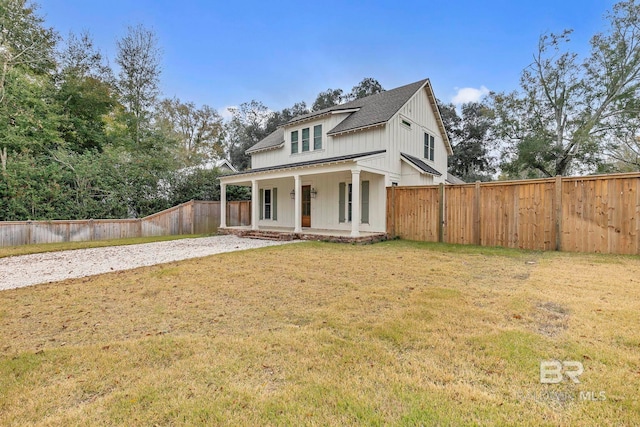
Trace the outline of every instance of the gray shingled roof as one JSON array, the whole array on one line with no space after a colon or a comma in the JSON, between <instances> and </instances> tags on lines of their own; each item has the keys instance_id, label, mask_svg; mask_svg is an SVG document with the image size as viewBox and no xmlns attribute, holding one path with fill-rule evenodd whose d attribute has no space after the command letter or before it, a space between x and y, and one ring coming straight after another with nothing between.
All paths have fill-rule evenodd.
<instances>
[{"instance_id":1,"label":"gray shingled roof","mask_svg":"<svg viewBox=\"0 0 640 427\"><path fill-rule=\"evenodd\" d=\"M345 110L359 109L353 112L344 120L335 127L327 132L328 136L343 132L386 123L420 88L424 86L428 79L423 80L400 87L346 103L296 117L289 121L287 125L293 124L334 112ZM281 127L246 151L248 154L258 151L278 147L284 143L284 127Z\"/></svg>"},{"instance_id":2,"label":"gray shingled roof","mask_svg":"<svg viewBox=\"0 0 640 427\"><path fill-rule=\"evenodd\" d=\"M400 152L401 156L408 161L417 167L425 173L437 176L441 176L442 174L426 163L420 159L416 157Z\"/></svg>"},{"instance_id":3,"label":"gray shingled roof","mask_svg":"<svg viewBox=\"0 0 640 427\"><path fill-rule=\"evenodd\" d=\"M280 127L256 144L247 150L246 151L247 154L254 152L278 147L285 143L284 136L284 128Z\"/></svg>"},{"instance_id":4,"label":"gray shingled roof","mask_svg":"<svg viewBox=\"0 0 640 427\"><path fill-rule=\"evenodd\" d=\"M393 116L419 89L423 87L427 80L426 79L414 83L367 97L360 100L362 105L358 111L351 114L326 134L332 135L348 131L385 123L390 120ZM345 103L342 107L346 107Z\"/></svg>"},{"instance_id":5,"label":"gray shingled roof","mask_svg":"<svg viewBox=\"0 0 640 427\"><path fill-rule=\"evenodd\" d=\"M243 175L247 174L271 171L280 170L310 166L323 165L321 164L330 163L341 162L360 158L372 155L381 154L386 152L386 150L376 150L362 153L339 156L328 158L324 158L307 161L285 164L253 169L231 174L224 175L224 177Z\"/></svg>"}]
</instances>

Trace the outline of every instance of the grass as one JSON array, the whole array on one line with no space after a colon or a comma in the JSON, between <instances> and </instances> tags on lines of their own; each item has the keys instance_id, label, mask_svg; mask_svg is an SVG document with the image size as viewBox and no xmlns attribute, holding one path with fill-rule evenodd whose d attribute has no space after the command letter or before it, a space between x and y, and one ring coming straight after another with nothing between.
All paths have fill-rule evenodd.
<instances>
[{"instance_id":1,"label":"grass","mask_svg":"<svg viewBox=\"0 0 640 427\"><path fill-rule=\"evenodd\" d=\"M640 423L638 384L640 380L640 260L636 257L542 253L393 241L369 246L305 243L226 254L53 284L0 292L0 425L217 425L632 425ZM548 359L581 361L585 367L579 383L539 384L539 362Z\"/></svg>"},{"instance_id":2,"label":"grass","mask_svg":"<svg viewBox=\"0 0 640 427\"><path fill-rule=\"evenodd\" d=\"M187 238L202 237L202 235L173 235L169 236L157 236L133 238L117 239L93 241L77 242L68 242L12 246L6 247L0 247L0 258L12 256L59 251L80 249L113 246L117 246L139 244L165 241L181 239Z\"/></svg>"}]
</instances>

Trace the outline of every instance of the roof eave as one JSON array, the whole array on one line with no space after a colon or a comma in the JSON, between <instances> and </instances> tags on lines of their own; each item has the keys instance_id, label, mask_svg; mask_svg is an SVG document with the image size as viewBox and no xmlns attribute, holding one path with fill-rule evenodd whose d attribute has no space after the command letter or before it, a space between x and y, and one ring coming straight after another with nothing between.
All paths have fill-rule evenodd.
<instances>
[{"instance_id":1,"label":"roof eave","mask_svg":"<svg viewBox=\"0 0 640 427\"><path fill-rule=\"evenodd\" d=\"M453 155L453 152L443 120L441 116L431 84L429 79L427 78L424 86L427 91L427 95L435 115L438 126L441 133L446 146L448 155Z\"/></svg>"},{"instance_id":2,"label":"roof eave","mask_svg":"<svg viewBox=\"0 0 640 427\"><path fill-rule=\"evenodd\" d=\"M337 131L332 130L328 132L327 131L327 135L332 136L341 135L339 134L354 132L364 130L371 128L382 126L386 125L387 121L384 121L373 124L359 127L355 128Z\"/></svg>"},{"instance_id":3,"label":"roof eave","mask_svg":"<svg viewBox=\"0 0 640 427\"><path fill-rule=\"evenodd\" d=\"M284 141L283 141L277 145L256 149L251 149L251 148L245 151L245 154L250 155L255 153L277 149L282 148L284 145Z\"/></svg>"},{"instance_id":4,"label":"roof eave","mask_svg":"<svg viewBox=\"0 0 640 427\"><path fill-rule=\"evenodd\" d=\"M435 173L428 171L426 171L415 164L412 160L407 157L405 157L402 152L401 155L401 160L405 161L408 165L412 167L422 174L426 174L434 176L442 176L442 173L441 173L434 169Z\"/></svg>"}]
</instances>

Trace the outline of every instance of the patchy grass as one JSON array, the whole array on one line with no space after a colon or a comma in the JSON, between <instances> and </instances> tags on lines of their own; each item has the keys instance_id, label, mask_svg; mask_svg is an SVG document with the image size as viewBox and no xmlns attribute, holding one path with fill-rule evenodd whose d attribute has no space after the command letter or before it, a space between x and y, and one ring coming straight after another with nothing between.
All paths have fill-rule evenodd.
<instances>
[{"instance_id":1,"label":"patchy grass","mask_svg":"<svg viewBox=\"0 0 640 427\"><path fill-rule=\"evenodd\" d=\"M640 380L640 260L636 257L527 252L394 241L368 246L304 243L221 255L52 284L0 292L0 425L77 425L112 424L156 425L480 425L632 425L640 423L638 388ZM585 367L579 383L539 384L539 361L549 359L581 361Z\"/></svg>"},{"instance_id":2,"label":"patchy grass","mask_svg":"<svg viewBox=\"0 0 640 427\"><path fill-rule=\"evenodd\" d=\"M118 246L139 244L166 241L189 238L201 237L204 235L173 235L171 236L157 236L134 238L119 239L79 242L69 242L40 244L24 245L5 247L0 247L0 258L12 256L59 251L90 248L112 246Z\"/></svg>"}]
</instances>

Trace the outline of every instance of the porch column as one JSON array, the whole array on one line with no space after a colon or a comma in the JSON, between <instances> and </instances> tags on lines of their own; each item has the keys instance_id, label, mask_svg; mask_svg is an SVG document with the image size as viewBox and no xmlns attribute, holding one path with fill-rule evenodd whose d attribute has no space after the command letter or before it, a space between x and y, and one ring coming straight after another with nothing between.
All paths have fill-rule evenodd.
<instances>
[{"instance_id":1,"label":"porch column","mask_svg":"<svg viewBox=\"0 0 640 427\"><path fill-rule=\"evenodd\" d=\"M261 205L260 207L259 194L258 182L256 179L252 179L251 182L252 186L251 197L251 205L252 209L251 222L251 230L258 230L258 224L260 213Z\"/></svg>"},{"instance_id":2,"label":"porch column","mask_svg":"<svg viewBox=\"0 0 640 427\"><path fill-rule=\"evenodd\" d=\"M220 228L225 228L227 227L226 220L226 184L222 183L220 183L220 207L221 213L220 211L221 216L220 217Z\"/></svg>"},{"instance_id":3,"label":"porch column","mask_svg":"<svg viewBox=\"0 0 640 427\"><path fill-rule=\"evenodd\" d=\"M351 170L352 176L352 200L351 204L352 208L352 224L351 237L360 237L359 228L361 220L360 205L360 170L356 169Z\"/></svg>"},{"instance_id":4,"label":"porch column","mask_svg":"<svg viewBox=\"0 0 640 427\"><path fill-rule=\"evenodd\" d=\"M299 175L294 175L294 190L295 194L294 201L294 217L295 215L294 224L294 233L299 233L302 231L301 220L301 181Z\"/></svg>"}]
</instances>

